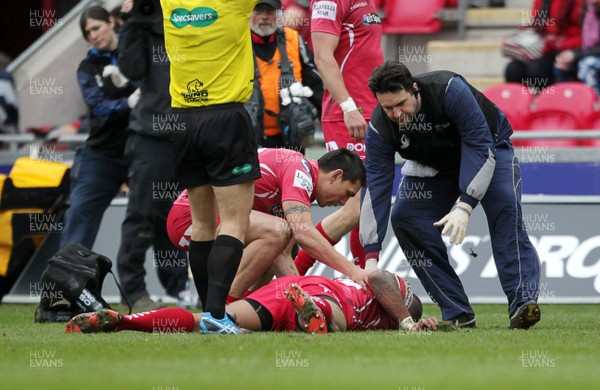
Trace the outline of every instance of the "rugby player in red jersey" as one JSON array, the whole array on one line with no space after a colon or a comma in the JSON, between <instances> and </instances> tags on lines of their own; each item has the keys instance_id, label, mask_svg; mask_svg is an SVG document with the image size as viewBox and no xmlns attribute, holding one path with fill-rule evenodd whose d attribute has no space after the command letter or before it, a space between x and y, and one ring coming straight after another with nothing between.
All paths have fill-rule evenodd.
<instances>
[{"instance_id":1,"label":"rugby player in red jersey","mask_svg":"<svg viewBox=\"0 0 600 390\"><path fill-rule=\"evenodd\" d=\"M250 224L246 236L245 247L241 263L230 290L228 302L241 297L271 266L275 266L275 275L279 277L297 273L289 255L288 247L292 238L306 251L316 258L323 259L323 263L349 277L366 289L367 273L340 255L315 227L312 221L310 205L315 200L320 207L342 205L357 194L364 181L364 168L358 155L345 149L328 152L318 160L308 160L300 153L285 149L260 149L258 153L261 173L261 178L256 180L253 209L250 215ZM167 221L167 230L172 242L181 249L187 250L191 234L191 214L185 191L173 205ZM194 279L201 301L206 281ZM195 264L191 264L193 276L203 274L194 270Z\"/></svg>"},{"instance_id":2,"label":"rugby player in red jersey","mask_svg":"<svg viewBox=\"0 0 600 390\"><path fill-rule=\"evenodd\" d=\"M420 300L412 292L410 285L399 276L380 270L375 270L369 276L369 288L366 292L359 285L348 279L331 279L321 276L288 276L274 280L243 299L230 304L226 308L227 313L236 320L241 328L252 331L302 331L321 334L333 331L357 331L399 329L409 332L414 332L437 329L438 321L435 317L421 320L422 308ZM128 330L169 333L182 332L199 332L202 313L193 313L180 308L169 308L130 315L122 315L112 310L104 310L97 312L80 314L69 321L66 328L67 333L85 333L108 332Z\"/></svg>"}]
</instances>

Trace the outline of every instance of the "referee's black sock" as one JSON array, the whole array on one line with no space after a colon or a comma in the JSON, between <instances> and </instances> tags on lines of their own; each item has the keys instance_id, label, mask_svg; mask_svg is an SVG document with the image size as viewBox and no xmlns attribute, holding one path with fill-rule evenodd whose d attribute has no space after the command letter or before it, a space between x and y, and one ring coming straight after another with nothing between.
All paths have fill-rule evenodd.
<instances>
[{"instance_id":1,"label":"referee's black sock","mask_svg":"<svg viewBox=\"0 0 600 390\"><path fill-rule=\"evenodd\" d=\"M209 280L208 285L207 300L204 306L204 312L210 312L213 318L219 319L224 318L225 312L225 304L233 280L237 272L243 252L244 244L235 237L224 235L219 235L215 241L208 260L208 264Z\"/></svg>"},{"instance_id":2,"label":"referee's black sock","mask_svg":"<svg viewBox=\"0 0 600 390\"><path fill-rule=\"evenodd\" d=\"M207 292L208 286L208 261L210 253L215 241L214 240L208 241L194 241L190 240L189 249L188 253L191 271L193 276L195 285L201 302L203 307L206 307Z\"/></svg>"}]
</instances>

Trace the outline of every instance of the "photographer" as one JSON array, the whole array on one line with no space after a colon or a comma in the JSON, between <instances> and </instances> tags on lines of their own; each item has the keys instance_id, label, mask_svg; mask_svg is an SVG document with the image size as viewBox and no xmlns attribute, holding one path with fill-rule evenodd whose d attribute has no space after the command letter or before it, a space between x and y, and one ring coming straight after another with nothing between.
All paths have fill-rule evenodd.
<instances>
[{"instance_id":1,"label":"photographer","mask_svg":"<svg viewBox=\"0 0 600 390\"><path fill-rule=\"evenodd\" d=\"M131 133L125 146L125 156L129 162L129 200L125 218L122 224L122 238L117 260L119 276L126 295L133 304L134 312L156 309L160 305L149 298L144 281L145 272L144 265L146 251L152 244L154 251L154 258L160 260L157 270L159 279L169 296L177 297L184 290L188 279L187 258L184 253L176 250L169 241L166 230L166 219L174 197L166 193L158 194L154 189L159 188L164 192L174 193L177 189L174 181L173 150L170 140L170 127L169 63L164 44L164 34L160 4L158 0L126 0L121 9L123 21L119 44L119 69L122 77L140 82L141 95L138 104L131 113L128 129Z\"/></svg>"},{"instance_id":2,"label":"photographer","mask_svg":"<svg viewBox=\"0 0 600 390\"><path fill-rule=\"evenodd\" d=\"M313 117L320 117L320 109L324 89L321 78L316 69L312 53L296 30L286 27L278 27L277 14L281 9L281 1L277 0L258 1L253 11L250 20L253 50L259 73L260 92L264 100L264 104L260 109L259 117L262 116L262 129L257 129L259 146L272 148L279 147L288 147L298 150L300 145L295 145L285 138L282 132L291 120L298 126L299 117L285 118L292 115L289 104L306 102L306 97L318 112ZM287 75L283 74L284 55L281 49L282 44L284 48L293 74ZM313 126L312 116L308 115L307 125Z\"/></svg>"}]
</instances>

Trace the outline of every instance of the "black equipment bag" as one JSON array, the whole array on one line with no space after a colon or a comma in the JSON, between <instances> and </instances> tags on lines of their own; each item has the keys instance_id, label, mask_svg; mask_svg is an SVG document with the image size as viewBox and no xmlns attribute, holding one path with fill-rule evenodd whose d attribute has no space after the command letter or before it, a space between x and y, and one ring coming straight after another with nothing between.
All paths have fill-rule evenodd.
<instances>
[{"instance_id":1,"label":"black equipment bag","mask_svg":"<svg viewBox=\"0 0 600 390\"><path fill-rule=\"evenodd\" d=\"M35 322L66 322L77 314L111 308L101 296L103 281L107 274L111 272L112 264L111 260L100 254L96 253L77 243L71 243L64 247L48 260L48 264L40 279L41 291L40 304L37 308L35 314ZM131 313L131 305L127 302L129 308ZM117 281L117 285L120 291L120 286Z\"/></svg>"}]
</instances>

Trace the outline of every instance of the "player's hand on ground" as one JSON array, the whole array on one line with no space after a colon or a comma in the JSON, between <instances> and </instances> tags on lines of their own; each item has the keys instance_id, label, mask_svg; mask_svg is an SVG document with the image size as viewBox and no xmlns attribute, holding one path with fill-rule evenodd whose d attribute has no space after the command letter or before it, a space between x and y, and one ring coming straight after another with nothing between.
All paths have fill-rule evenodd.
<instances>
[{"instance_id":1,"label":"player's hand on ground","mask_svg":"<svg viewBox=\"0 0 600 390\"><path fill-rule=\"evenodd\" d=\"M347 128L351 137L358 141L364 140L365 136L366 136L367 124L363 116L358 110L354 110L344 114L344 121Z\"/></svg>"},{"instance_id":2,"label":"player's hand on ground","mask_svg":"<svg viewBox=\"0 0 600 390\"><path fill-rule=\"evenodd\" d=\"M448 214L438 221L433 224L435 227L443 226L442 235L444 235L448 232L450 232L450 242L458 245L462 243L465 236L472 209L471 206L463 202L459 202Z\"/></svg>"},{"instance_id":3,"label":"player's hand on ground","mask_svg":"<svg viewBox=\"0 0 600 390\"><path fill-rule=\"evenodd\" d=\"M356 266L353 266L354 268L350 275L348 275L353 281L360 285L365 292L367 291L369 272Z\"/></svg>"},{"instance_id":4,"label":"player's hand on ground","mask_svg":"<svg viewBox=\"0 0 600 390\"><path fill-rule=\"evenodd\" d=\"M436 317L434 316L429 318L420 320L412 327L411 332L426 331L431 330L433 331L437 330L438 321Z\"/></svg>"}]
</instances>

